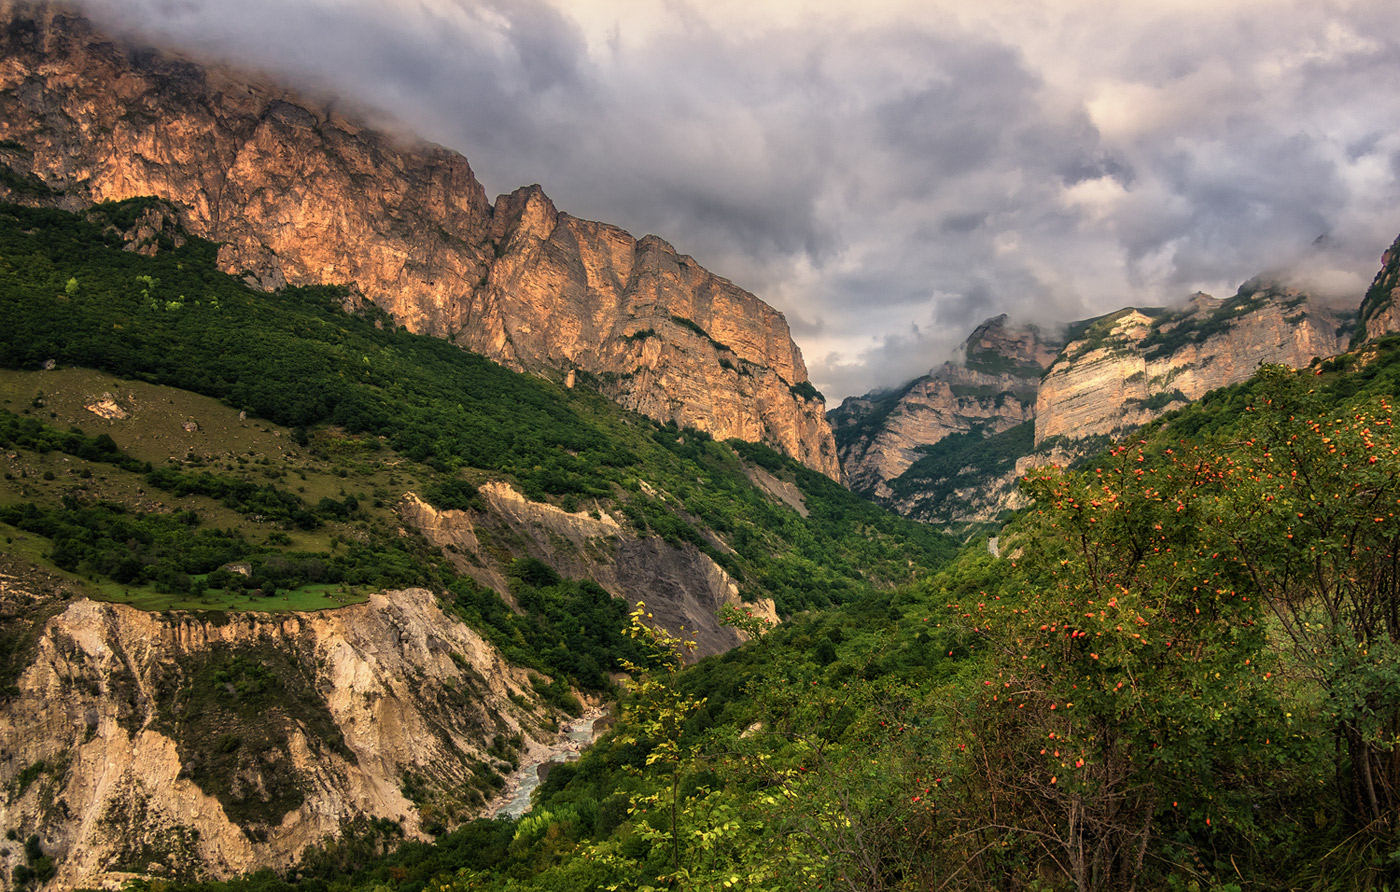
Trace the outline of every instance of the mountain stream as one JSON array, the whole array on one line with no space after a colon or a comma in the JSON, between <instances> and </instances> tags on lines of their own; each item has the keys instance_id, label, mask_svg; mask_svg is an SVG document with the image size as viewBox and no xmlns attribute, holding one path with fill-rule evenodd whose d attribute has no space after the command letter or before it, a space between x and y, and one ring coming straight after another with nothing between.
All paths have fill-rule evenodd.
<instances>
[{"instance_id":1,"label":"mountain stream","mask_svg":"<svg viewBox=\"0 0 1400 892\"><path fill-rule=\"evenodd\" d=\"M548 763L559 763L577 760L584 749L596 739L595 724L606 715L606 709L594 707L587 710L582 716L567 723L559 741L552 745L531 751L518 769L509 775L504 790L488 806L487 815L491 817L519 817L529 810L531 795L541 782L540 767Z\"/></svg>"}]
</instances>

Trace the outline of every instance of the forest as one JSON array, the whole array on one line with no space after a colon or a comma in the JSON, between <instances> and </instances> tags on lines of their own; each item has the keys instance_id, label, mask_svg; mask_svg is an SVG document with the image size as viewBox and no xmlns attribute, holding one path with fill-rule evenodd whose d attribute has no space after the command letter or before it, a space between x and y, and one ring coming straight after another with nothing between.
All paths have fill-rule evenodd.
<instances>
[{"instance_id":1,"label":"forest","mask_svg":"<svg viewBox=\"0 0 1400 892\"><path fill-rule=\"evenodd\" d=\"M1397 548L1400 543L1400 445L1391 398L1400 372L1400 338L1300 372L1274 367L1162 419L1072 471L1038 470L1021 482L1035 502L1001 530L1001 559L976 542L948 565L915 583L796 617L771 631L739 612L729 619L758 635L747 646L681 670L676 640L649 630L635 613L627 632L642 646L615 730L574 764L555 768L521 821L474 821L426 845L369 833L308 851L298 868L189 889L781 889L1270 890L1390 889L1400 878L1400 795Z\"/></svg>"},{"instance_id":2,"label":"forest","mask_svg":"<svg viewBox=\"0 0 1400 892\"><path fill-rule=\"evenodd\" d=\"M357 821L285 870L213 882L194 877L132 880L133 890L532 890L631 889L1383 890L1400 885L1400 576L1400 440L1393 425L1400 337L1297 371L1275 367L1170 414L1072 469L1037 469L1020 482L1032 502L999 530L999 558L979 539L959 550L933 529L896 518L761 445L726 442L624 413L597 394L511 373L443 342L408 334L338 289L292 289L266 296L213 269L213 247L194 238L148 257L121 250L127 203L80 214L0 207L0 357L8 370L37 369L50 361L193 391L277 426L315 458L293 474L253 461L142 460L107 437L54 424L39 394L0 413L0 441L16 455L71 458L64 479L7 479L0 530L40 537L49 566L117 593L296 589L331 582L351 586L426 585L512 659L544 673L538 686L562 712L577 710L573 690L609 694L612 671L626 672L613 729L577 762L554 768L525 817L443 826L434 842L404 840L393 821ZM751 594L774 596L785 620L775 628L739 609L724 618L753 639L729 653L687 665L685 646L588 580L569 579L530 558L510 563L510 594L523 613L387 524L394 493L356 492L356 467L385 461L440 508L479 510L481 484L498 479L565 510L615 510L632 527L709 553ZM163 511L96 495L99 480L199 502L203 510ZM807 516L765 497L743 473L757 466L797 485ZM210 682L263 685L256 666L216 666ZM37 842L15 880L30 885L52 868ZM315 471L350 489L300 492L294 481ZM949 474L964 443L927 457L929 474ZM330 536L324 549L292 547L292 537Z\"/></svg>"}]
</instances>

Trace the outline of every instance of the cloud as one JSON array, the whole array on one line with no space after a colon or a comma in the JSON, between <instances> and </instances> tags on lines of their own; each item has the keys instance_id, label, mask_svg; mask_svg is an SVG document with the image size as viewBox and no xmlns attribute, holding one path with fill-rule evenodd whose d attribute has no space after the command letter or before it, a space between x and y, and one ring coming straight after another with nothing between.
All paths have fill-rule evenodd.
<instances>
[{"instance_id":1,"label":"cloud","mask_svg":"<svg viewBox=\"0 0 1400 892\"><path fill-rule=\"evenodd\" d=\"M1146 5L1097 0L836 3L601 0L249 0L85 0L84 7L131 30L349 97L465 154L491 193L538 181L564 211L660 236L787 313L818 387L835 399L922 373L945 359L979 321L996 313L1042 322L1080 318L1125 306L1171 303L1198 289L1225 295L1260 271L1281 271L1355 304L1400 221L1400 11L1391 0L1168 0Z\"/></svg>"}]
</instances>

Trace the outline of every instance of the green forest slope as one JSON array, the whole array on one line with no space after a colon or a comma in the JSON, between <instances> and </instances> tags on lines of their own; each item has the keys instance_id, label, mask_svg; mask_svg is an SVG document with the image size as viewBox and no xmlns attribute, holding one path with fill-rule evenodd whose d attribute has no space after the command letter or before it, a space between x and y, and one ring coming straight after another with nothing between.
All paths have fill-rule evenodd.
<instances>
[{"instance_id":1,"label":"green forest slope","mask_svg":"<svg viewBox=\"0 0 1400 892\"><path fill-rule=\"evenodd\" d=\"M745 598L772 597L783 614L850 600L914 578L950 558L954 546L938 533L880 510L823 477L758 444L716 442L696 431L664 427L615 406L581 382L573 390L507 370L441 340L409 334L340 288L305 288L264 294L215 269L216 247L167 225L175 215L157 201L139 199L92 208L88 213L0 206L0 441L6 468L0 487L0 533L11 556L66 573L86 593L147 608L286 610L337 606L381 588L423 585L445 594L459 616L486 632L515 662L549 671L560 682L600 689L629 646L620 636L626 608L589 579L565 580L509 539L488 543L492 558L505 568L514 602L535 608L523 617L497 594L458 572L420 537L401 530L396 507L408 491L439 507L485 512L478 486L495 480L568 511L608 512L626 521L628 533L702 551L730 573ZM759 467L797 488L801 513L749 481ZM106 396L117 406L139 407L139 425L110 423L88 409ZM135 244L125 234L153 214L167 217L156 236Z\"/></svg>"},{"instance_id":2,"label":"green forest slope","mask_svg":"<svg viewBox=\"0 0 1400 892\"><path fill-rule=\"evenodd\" d=\"M268 873L201 889L1093 889L1391 889L1400 881L1400 754L1394 745L1400 732L1400 447L1391 400L1400 376L1400 339L1390 338L1301 374L1277 367L1158 421L1075 472L1037 471L1024 482L1036 502L1002 530L999 560L980 542L922 581L798 618L735 651L678 672L669 642L632 629L650 655L612 733L575 764L554 769L525 819L470 824L430 845L410 844L378 857L374 840L313 852L283 878Z\"/></svg>"}]
</instances>

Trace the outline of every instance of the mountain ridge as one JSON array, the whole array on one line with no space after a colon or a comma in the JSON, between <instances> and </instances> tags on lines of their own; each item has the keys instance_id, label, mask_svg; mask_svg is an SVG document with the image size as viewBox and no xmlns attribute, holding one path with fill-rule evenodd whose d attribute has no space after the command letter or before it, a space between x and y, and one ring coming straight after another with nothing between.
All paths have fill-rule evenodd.
<instances>
[{"instance_id":1,"label":"mountain ridge","mask_svg":"<svg viewBox=\"0 0 1400 892\"><path fill-rule=\"evenodd\" d=\"M1297 369L1344 351L1353 318L1298 289L1261 275L1244 283L1233 297L1220 299L1198 292L1179 307L1126 308L1063 326L1057 334L1011 324L1004 315L987 320L975 329L953 360L891 392L849 399L829 413L852 487L907 516L950 527L992 523L1004 511L1023 506L1015 482L1036 464L1068 464L1164 413L1198 399L1210 391L1248 379L1261 364L1280 363ZM1394 276L1392 252L1387 253L1369 299L1375 307L1369 327L1383 334L1390 316L1379 300ZM1023 424L1034 424L1032 439L1015 432ZM987 369L998 372L1001 379L980 374Z\"/></svg>"},{"instance_id":2,"label":"mountain ridge","mask_svg":"<svg viewBox=\"0 0 1400 892\"><path fill-rule=\"evenodd\" d=\"M609 397L659 420L771 445L836 480L841 474L824 409L782 314L652 236L636 239L619 228L560 214L537 187L527 187L490 202L466 159L450 150L381 133L328 106L157 50L123 46L62 6L4 1L0 15L9 24L0 35L0 163L0 198L78 208L89 203L151 195L177 203L187 229L220 243L219 265L270 291L288 284L350 284L409 330L447 338L513 368L568 381L571 373L589 373Z\"/></svg>"},{"instance_id":3,"label":"mountain ridge","mask_svg":"<svg viewBox=\"0 0 1400 892\"><path fill-rule=\"evenodd\" d=\"M607 696L622 660L637 658L625 616L645 598L649 621L696 644L692 659L730 648L744 637L714 614L727 606L770 620L842 600L861 600L947 560L953 546L937 531L893 516L771 448L646 419L595 392L508 370L475 353L392 325L374 304L346 313L344 289L291 287L272 295L215 269L216 246L175 226L161 201L138 199L81 212L0 204L0 567L26 590L51 574L63 592L0 605L0 744L0 780L17 792L0 800L0 825L35 842L0 856L0 870L22 885L93 886L122 874L185 879L290 864L303 846L364 824L417 840L477 815L521 749L547 744L581 697ZM383 718L386 733L447 727L451 743L403 756L358 752L352 735ZM328 674L320 655L349 648L367 656L349 673ZM413 622L387 621L376 605L416 604ZM358 684L383 674L387 694ZM493 658L480 663L465 650L468 641ZM362 619L373 645L353 644Z\"/></svg>"}]
</instances>

